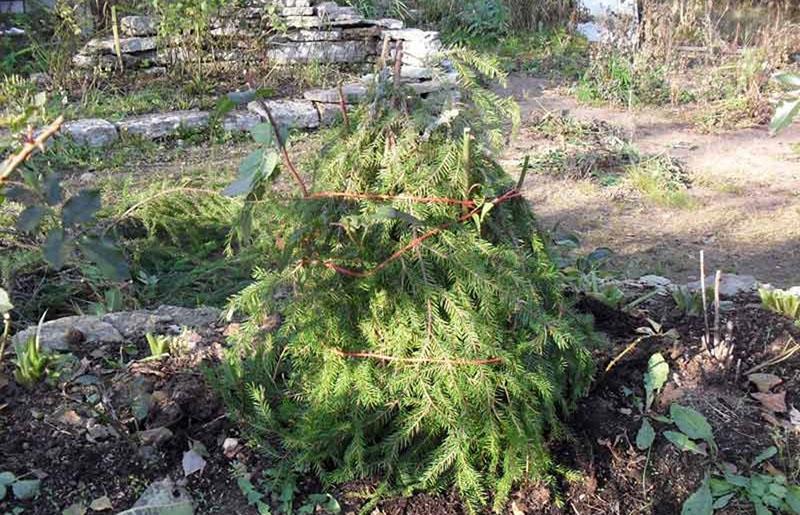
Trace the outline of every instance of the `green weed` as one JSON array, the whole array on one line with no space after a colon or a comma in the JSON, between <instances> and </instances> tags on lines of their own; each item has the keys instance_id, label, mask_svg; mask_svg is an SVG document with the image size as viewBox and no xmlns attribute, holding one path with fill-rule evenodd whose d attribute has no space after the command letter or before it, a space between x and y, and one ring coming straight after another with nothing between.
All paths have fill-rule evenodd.
<instances>
[{"instance_id":1,"label":"green weed","mask_svg":"<svg viewBox=\"0 0 800 515\"><path fill-rule=\"evenodd\" d=\"M800 322L800 296L778 289L759 288L759 294L763 306L769 310Z\"/></svg>"},{"instance_id":2,"label":"green weed","mask_svg":"<svg viewBox=\"0 0 800 515\"><path fill-rule=\"evenodd\" d=\"M17 382L25 387L30 388L43 379L47 371L47 367L51 360L50 355L42 350L40 346L40 334L43 321L43 316L35 333L25 342L17 346L16 353L14 377Z\"/></svg>"},{"instance_id":3,"label":"green weed","mask_svg":"<svg viewBox=\"0 0 800 515\"><path fill-rule=\"evenodd\" d=\"M580 101L590 103L610 103L625 106L629 108L642 105L662 105L668 103L672 96L664 67L658 66L644 57L633 57L602 46L591 58L590 65L579 81L575 89L576 96Z\"/></svg>"},{"instance_id":4,"label":"green weed","mask_svg":"<svg viewBox=\"0 0 800 515\"><path fill-rule=\"evenodd\" d=\"M171 338L163 335L154 335L150 333L146 333L146 339L150 352L150 357L154 358L158 358L171 353Z\"/></svg>"},{"instance_id":5,"label":"green weed","mask_svg":"<svg viewBox=\"0 0 800 515\"><path fill-rule=\"evenodd\" d=\"M689 208L694 204L686 188L688 181L685 173L677 162L668 156L664 155L644 159L628 167L625 174L627 183L634 189L659 206L674 208Z\"/></svg>"}]
</instances>

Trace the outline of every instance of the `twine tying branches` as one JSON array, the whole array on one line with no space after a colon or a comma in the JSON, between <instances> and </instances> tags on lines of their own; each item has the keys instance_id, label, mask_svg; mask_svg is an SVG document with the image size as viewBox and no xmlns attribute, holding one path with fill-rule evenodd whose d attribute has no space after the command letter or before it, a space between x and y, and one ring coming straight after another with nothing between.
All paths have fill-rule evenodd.
<instances>
[{"instance_id":1,"label":"twine tying branches","mask_svg":"<svg viewBox=\"0 0 800 515\"><path fill-rule=\"evenodd\" d=\"M455 224L462 223L470 219L481 210L483 206L475 207L454 221L442 224L413 239L406 245L396 251L388 258L371 269L366 271L360 271L347 268L330 261L324 262L324 266L341 274L357 278L363 278L370 277L401 257L407 252L414 249L426 240L440 233L447 228ZM514 188L490 201L490 204L495 206L514 198L521 196L521 192Z\"/></svg>"},{"instance_id":2,"label":"twine tying branches","mask_svg":"<svg viewBox=\"0 0 800 515\"><path fill-rule=\"evenodd\" d=\"M374 353L364 352L349 352L336 349L331 349L334 353L340 356L348 358L356 358L375 359L381 361L391 362L414 363L436 364L457 365L483 365L498 364L504 361L500 358L491 358L470 360L462 359L432 358L404 358Z\"/></svg>"}]
</instances>

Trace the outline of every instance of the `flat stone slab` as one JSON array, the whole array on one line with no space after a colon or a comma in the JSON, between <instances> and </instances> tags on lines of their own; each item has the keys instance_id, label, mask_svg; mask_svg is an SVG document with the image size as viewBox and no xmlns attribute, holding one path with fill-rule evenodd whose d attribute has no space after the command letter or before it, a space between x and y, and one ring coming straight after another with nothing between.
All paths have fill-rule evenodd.
<instances>
[{"instance_id":1,"label":"flat stone slab","mask_svg":"<svg viewBox=\"0 0 800 515\"><path fill-rule=\"evenodd\" d=\"M157 46L157 42L155 37L128 37L126 38L120 38L120 51L123 53L135 53L156 50ZM81 53L87 54L96 53L115 53L113 37L103 39L93 39L86 43Z\"/></svg>"},{"instance_id":2,"label":"flat stone slab","mask_svg":"<svg viewBox=\"0 0 800 515\"><path fill-rule=\"evenodd\" d=\"M157 32L157 28L155 20L149 16L137 16L126 16L121 18L119 23L122 34L129 36L154 36Z\"/></svg>"},{"instance_id":3,"label":"flat stone slab","mask_svg":"<svg viewBox=\"0 0 800 515\"><path fill-rule=\"evenodd\" d=\"M153 310L143 310L111 313L103 316L71 316L47 322L42 325L40 337L40 344L43 349L50 351L69 351L88 346L93 347L106 344L120 344L130 340L143 337L148 333L165 334L174 328L201 328L213 326L219 319L221 313L218 309L207 307L191 308L163 305ZM32 326L16 334L12 339L13 346L24 343L36 334L37 326Z\"/></svg>"},{"instance_id":4,"label":"flat stone slab","mask_svg":"<svg viewBox=\"0 0 800 515\"><path fill-rule=\"evenodd\" d=\"M40 339L41 348L50 351L65 351L74 350L81 346L86 345L119 344L125 342L121 333L112 325L96 316L73 316L51 321L42 324ZM17 334L11 339L14 346L23 344L36 335L37 326L33 326Z\"/></svg>"},{"instance_id":5,"label":"flat stone slab","mask_svg":"<svg viewBox=\"0 0 800 515\"><path fill-rule=\"evenodd\" d=\"M315 89L304 92L303 97L307 100L323 103L333 103L338 104L340 101L339 91L337 87L332 89ZM342 92L346 103L358 103L364 100L368 91L365 85L358 83L351 83L342 86Z\"/></svg>"},{"instance_id":6,"label":"flat stone slab","mask_svg":"<svg viewBox=\"0 0 800 515\"><path fill-rule=\"evenodd\" d=\"M120 134L140 136L147 139L155 139L175 134L181 129L200 129L207 126L210 116L208 112L196 110L187 110L164 113L149 114L128 118L116 124Z\"/></svg>"},{"instance_id":7,"label":"flat stone slab","mask_svg":"<svg viewBox=\"0 0 800 515\"><path fill-rule=\"evenodd\" d=\"M117 128L109 121L102 119L83 119L65 123L62 127L61 131L76 143L90 147L100 147L108 145L112 143L118 139L118 135Z\"/></svg>"},{"instance_id":8,"label":"flat stone slab","mask_svg":"<svg viewBox=\"0 0 800 515\"><path fill-rule=\"evenodd\" d=\"M725 274L724 272L721 276L719 291L721 297L734 297L739 294L752 292L756 290L758 283L754 276L747 275ZM715 286L715 274L710 274L705 279L705 283L707 293L712 299ZM686 285L690 291L701 291L701 281L696 281Z\"/></svg>"},{"instance_id":9,"label":"flat stone slab","mask_svg":"<svg viewBox=\"0 0 800 515\"><path fill-rule=\"evenodd\" d=\"M228 132L248 132L251 130L262 121L259 115L246 111L233 111L225 115L222 122L223 129Z\"/></svg>"},{"instance_id":10,"label":"flat stone slab","mask_svg":"<svg viewBox=\"0 0 800 515\"><path fill-rule=\"evenodd\" d=\"M266 54L268 58L278 64L317 62L332 63L350 63L367 61L369 56L375 55L376 47L363 41L349 40L345 41L304 41L277 45L266 50Z\"/></svg>"},{"instance_id":11,"label":"flat stone slab","mask_svg":"<svg viewBox=\"0 0 800 515\"><path fill-rule=\"evenodd\" d=\"M277 125L291 129L312 129L320 126L320 114L311 101L287 100L269 100L267 101L255 101L248 104L249 111L262 117L262 120L266 121L266 119L262 114L264 104L268 108Z\"/></svg>"}]
</instances>

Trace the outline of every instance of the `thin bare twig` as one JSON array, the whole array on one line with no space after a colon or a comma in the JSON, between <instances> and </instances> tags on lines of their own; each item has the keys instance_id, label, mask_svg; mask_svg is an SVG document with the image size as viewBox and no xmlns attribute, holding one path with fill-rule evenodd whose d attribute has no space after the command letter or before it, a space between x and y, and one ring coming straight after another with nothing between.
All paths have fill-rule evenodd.
<instances>
[{"instance_id":1,"label":"thin bare twig","mask_svg":"<svg viewBox=\"0 0 800 515\"><path fill-rule=\"evenodd\" d=\"M714 348L716 349L720 344L719 329L720 331L720 295L721 271L717 270L715 275L714 294Z\"/></svg>"}]
</instances>

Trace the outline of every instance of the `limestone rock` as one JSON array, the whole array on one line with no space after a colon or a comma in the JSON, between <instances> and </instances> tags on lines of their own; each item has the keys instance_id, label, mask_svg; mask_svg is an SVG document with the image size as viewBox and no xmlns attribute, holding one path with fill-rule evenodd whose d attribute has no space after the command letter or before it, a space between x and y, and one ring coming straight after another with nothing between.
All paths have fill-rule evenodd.
<instances>
[{"instance_id":1,"label":"limestone rock","mask_svg":"<svg viewBox=\"0 0 800 515\"><path fill-rule=\"evenodd\" d=\"M156 37L128 37L126 38L120 38L120 51L123 53L132 53L143 52L157 49ZM105 38L103 39L93 39L88 42L81 53L86 54L98 53L115 54L114 42L114 38Z\"/></svg>"},{"instance_id":2,"label":"limestone rock","mask_svg":"<svg viewBox=\"0 0 800 515\"><path fill-rule=\"evenodd\" d=\"M260 116L246 111L233 111L225 115L222 122L223 129L227 132L247 132L261 122Z\"/></svg>"},{"instance_id":3,"label":"limestone rock","mask_svg":"<svg viewBox=\"0 0 800 515\"><path fill-rule=\"evenodd\" d=\"M280 126L292 129L307 129L320 127L320 116L317 110L310 101L284 100L271 100L262 102L270 111L276 123ZM248 110L260 116L263 109L261 101L255 101L248 104Z\"/></svg>"},{"instance_id":4,"label":"limestone rock","mask_svg":"<svg viewBox=\"0 0 800 515\"><path fill-rule=\"evenodd\" d=\"M745 275L727 274L723 273L721 276L719 292L721 297L733 297L742 293L748 293L754 291L757 286L757 281L753 276ZM705 280L707 292L711 295L713 295L715 280L715 274L707 275ZM699 291L701 288L701 281L696 281L686 285L690 291Z\"/></svg>"},{"instance_id":5,"label":"limestone rock","mask_svg":"<svg viewBox=\"0 0 800 515\"><path fill-rule=\"evenodd\" d=\"M82 119L76 121L65 123L62 128L62 133L67 135L74 141L79 144L91 147L100 147L108 145L118 139L118 135L116 127L109 121L102 119Z\"/></svg>"},{"instance_id":6,"label":"limestone rock","mask_svg":"<svg viewBox=\"0 0 800 515\"><path fill-rule=\"evenodd\" d=\"M398 19L388 18L383 18L376 21L376 25L382 28L393 30L398 30L404 28L404 22Z\"/></svg>"},{"instance_id":7,"label":"limestone rock","mask_svg":"<svg viewBox=\"0 0 800 515\"><path fill-rule=\"evenodd\" d=\"M323 103L333 103L338 104L340 100L338 88L331 89L317 89L305 91L303 95L306 100ZM367 96L367 87L359 83L351 83L342 86L342 92L345 98L346 103L359 103Z\"/></svg>"},{"instance_id":8,"label":"limestone rock","mask_svg":"<svg viewBox=\"0 0 800 515\"><path fill-rule=\"evenodd\" d=\"M337 63L365 62L370 55L374 55L375 47L363 41L309 41L277 46L266 50L267 57L278 64L314 62Z\"/></svg>"},{"instance_id":9,"label":"limestone rock","mask_svg":"<svg viewBox=\"0 0 800 515\"><path fill-rule=\"evenodd\" d=\"M121 134L136 135L149 139L155 139L176 134L181 128L190 129L199 129L207 126L209 118L209 112L195 110L186 110L137 116L128 118L118 123L117 126Z\"/></svg>"},{"instance_id":10,"label":"limestone rock","mask_svg":"<svg viewBox=\"0 0 800 515\"><path fill-rule=\"evenodd\" d=\"M126 16L121 18L119 23L122 34L129 36L151 36L156 35L156 24L154 18L147 16Z\"/></svg>"},{"instance_id":11,"label":"limestone rock","mask_svg":"<svg viewBox=\"0 0 800 515\"><path fill-rule=\"evenodd\" d=\"M66 351L90 345L113 344L124 343L124 338L114 326L96 316L71 316L47 322L42 325L40 337L40 345L42 349L54 351ZM33 326L18 333L11 339L14 346L23 344L30 338L36 336L37 326Z\"/></svg>"}]
</instances>

